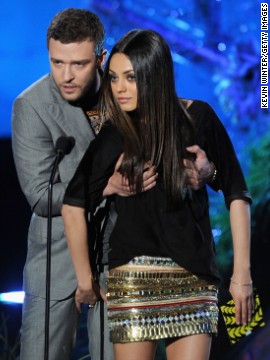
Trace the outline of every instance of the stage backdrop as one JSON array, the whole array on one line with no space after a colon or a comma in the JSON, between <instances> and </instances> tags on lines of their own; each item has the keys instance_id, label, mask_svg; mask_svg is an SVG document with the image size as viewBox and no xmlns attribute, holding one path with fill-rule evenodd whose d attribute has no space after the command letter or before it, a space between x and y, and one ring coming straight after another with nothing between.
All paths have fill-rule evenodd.
<instances>
[{"instance_id":1,"label":"stage backdrop","mask_svg":"<svg viewBox=\"0 0 270 360\"><path fill-rule=\"evenodd\" d=\"M1 54L0 59L1 83L0 91L1 189L1 231L0 256L1 276L0 291L21 286L21 272L25 254L27 228L30 214L29 209L19 188L12 158L10 139L11 131L11 112L13 99L24 89L41 76L49 71L46 43L46 29L54 14L60 10L69 7L80 7L92 10L100 16L105 25L107 32L105 47L110 51L113 44L127 31L134 28L150 28L158 31L166 38L171 48L175 66L176 85L179 96L187 98L205 100L213 106L230 134L254 197L254 210L269 186L269 113L260 109L260 1L248 0L244 2L213 0L160 0L153 3L151 0L100 0L96 1L76 0L40 1L26 0L4 1L0 5ZM222 197L210 194L212 206L213 230L219 253L219 260L224 270L229 264L228 247L229 237L226 223L227 217Z\"/></svg>"}]
</instances>

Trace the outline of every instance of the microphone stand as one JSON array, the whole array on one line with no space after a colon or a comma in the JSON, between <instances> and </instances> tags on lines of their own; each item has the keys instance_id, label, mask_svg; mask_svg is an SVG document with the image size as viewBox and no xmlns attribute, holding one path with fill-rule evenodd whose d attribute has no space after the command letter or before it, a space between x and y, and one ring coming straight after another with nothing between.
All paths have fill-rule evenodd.
<instances>
[{"instance_id":1,"label":"microphone stand","mask_svg":"<svg viewBox=\"0 0 270 360\"><path fill-rule=\"evenodd\" d=\"M46 290L45 313L45 333L44 356L44 360L49 360L49 333L50 311L50 289L51 267L51 245L52 223L52 205L53 183L57 168L63 156L63 152L58 150L56 157L54 161L53 167L49 182L48 193L48 212L47 235L47 245L46 268Z\"/></svg>"}]
</instances>

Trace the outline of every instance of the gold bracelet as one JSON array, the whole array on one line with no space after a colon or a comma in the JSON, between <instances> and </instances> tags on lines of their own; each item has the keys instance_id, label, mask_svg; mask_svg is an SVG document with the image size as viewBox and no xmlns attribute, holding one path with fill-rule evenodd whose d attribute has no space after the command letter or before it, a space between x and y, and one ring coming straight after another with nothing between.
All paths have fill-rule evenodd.
<instances>
[{"instance_id":1,"label":"gold bracelet","mask_svg":"<svg viewBox=\"0 0 270 360\"><path fill-rule=\"evenodd\" d=\"M238 283L232 280L232 278L230 279L233 284L240 286L250 286L254 283L252 281L249 283L244 284Z\"/></svg>"}]
</instances>

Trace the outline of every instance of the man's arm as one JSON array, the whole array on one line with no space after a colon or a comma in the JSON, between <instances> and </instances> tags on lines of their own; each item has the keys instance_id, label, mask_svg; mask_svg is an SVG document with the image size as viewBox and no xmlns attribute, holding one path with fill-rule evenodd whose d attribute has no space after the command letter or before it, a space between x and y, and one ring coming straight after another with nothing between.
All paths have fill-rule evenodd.
<instances>
[{"instance_id":1,"label":"man's arm","mask_svg":"<svg viewBox=\"0 0 270 360\"><path fill-rule=\"evenodd\" d=\"M13 154L16 167L17 173L21 187L33 211L39 215L46 216L47 212L48 185L54 160L56 155L52 137L50 132L37 112L27 100L20 98L14 102L12 117L12 142ZM58 171L56 177L56 183L54 184L53 199L53 215L60 215L63 196L66 186L60 181Z\"/></svg>"},{"instance_id":2,"label":"man's arm","mask_svg":"<svg viewBox=\"0 0 270 360\"><path fill-rule=\"evenodd\" d=\"M193 190L197 190L203 186L207 183L211 183L215 181L217 175L214 163L209 161L207 157L205 152L198 145L194 145L187 148L188 151L196 155L196 160L193 162L189 160L185 159L183 164L186 166L187 170L188 181L187 185ZM134 194L131 191L127 181L118 171L121 164L123 157L123 153L119 158L115 167L114 174L110 178L106 187L103 192L103 196L105 197L113 194L117 194L121 196L130 196ZM155 186L158 175L154 166L153 166L143 173L143 191L149 190Z\"/></svg>"}]
</instances>

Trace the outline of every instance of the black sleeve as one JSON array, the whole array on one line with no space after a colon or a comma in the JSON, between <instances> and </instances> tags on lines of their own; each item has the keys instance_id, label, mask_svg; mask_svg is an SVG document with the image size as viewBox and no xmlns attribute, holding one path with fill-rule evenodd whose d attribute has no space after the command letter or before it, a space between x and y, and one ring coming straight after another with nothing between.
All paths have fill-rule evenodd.
<instances>
[{"instance_id":1,"label":"black sleeve","mask_svg":"<svg viewBox=\"0 0 270 360\"><path fill-rule=\"evenodd\" d=\"M198 141L202 149L206 151L207 156L210 161L213 161L216 167L218 174L217 180L213 186L214 190L222 190L227 208L229 208L232 200L241 199L251 203L251 197L248 191L241 167L237 158L233 145L225 128L220 120L210 105L204 102L198 101L196 112L194 109L194 115L198 120Z\"/></svg>"},{"instance_id":2,"label":"black sleeve","mask_svg":"<svg viewBox=\"0 0 270 360\"><path fill-rule=\"evenodd\" d=\"M77 169L66 190L63 202L65 204L85 208L92 212L101 201L103 191L107 184L108 180L114 171L115 165L122 151L123 146L121 137L114 126L110 122L106 122L102 128L98 136L90 144Z\"/></svg>"}]
</instances>

